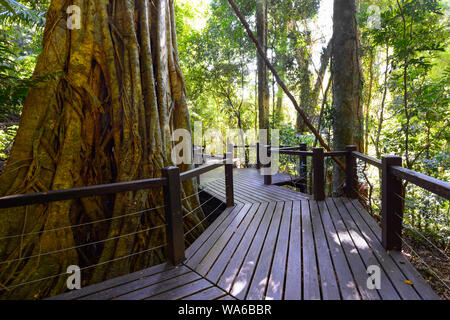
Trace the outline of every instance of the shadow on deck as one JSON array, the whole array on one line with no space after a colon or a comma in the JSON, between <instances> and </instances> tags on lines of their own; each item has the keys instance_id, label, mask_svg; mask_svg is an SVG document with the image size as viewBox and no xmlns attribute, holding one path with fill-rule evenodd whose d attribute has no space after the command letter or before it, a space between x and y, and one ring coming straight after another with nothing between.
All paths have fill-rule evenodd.
<instances>
[{"instance_id":1,"label":"shadow on deck","mask_svg":"<svg viewBox=\"0 0 450 320\"><path fill-rule=\"evenodd\" d=\"M186 251L186 260L180 267L171 267L164 264L58 296L52 299L178 299L209 300L222 299L273 300L284 299L288 300L343 299L348 300L371 299L395 300L402 299L414 300L439 298L415 269L400 252L386 252L381 243L381 229L356 199L336 198L318 202L306 195L273 185L267 187L256 169L236 169L234 173L236 206L226 209ZM225 200L225 183L217 177L223 177L222 168L202 176L201 183L208 192L221 200ZM368 288L368 269L372 265L379 271L381 285L379 290ZM279 175L273 182L287 178Z\"/></svg>"}]
</instances>

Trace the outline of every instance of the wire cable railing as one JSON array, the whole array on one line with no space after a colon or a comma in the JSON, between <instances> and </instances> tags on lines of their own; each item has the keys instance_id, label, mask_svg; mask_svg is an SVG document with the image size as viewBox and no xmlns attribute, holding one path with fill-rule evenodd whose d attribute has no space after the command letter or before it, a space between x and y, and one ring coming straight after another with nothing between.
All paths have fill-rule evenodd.
<instances>
[{"instance_id":1,"label":"wire cable railing","mask_svg":"<svg viewBox=\"0 0 450 320\"><path fill-rule=\"evenodd\" d=\"M449 290L450 290L450 286L435 272L433 268L430 267L428 263L426 263L422 257L415 251L413 247L409 245L407 241L404 239L403 239L401 235L397 234L397 235L401 240L404 245L416 256L423 265L427 267L427 268L443 285Z\"/></svg>"},{"instance_id":2,"label":"wire cable railing","mask_svg":"<svg viewBox=\"0 0 450 320\"><path fill-rule=\"evenodd\" d=\"M210 196L210 198L206 201L201 204L194 209L189 212L183 216L183 219L193 214L193 213L201 208L214 199L216 198L214 196Z\"/></svg>"},{"instance_id":3,"label":"wire cable railing","mask_svg":"<svg viewBox=\"0 0 450 320\"><path fill-rule=\"evenodd\" d=\"M134 256L139 255L160 249L161 249L167 246L167 243L162 245L148 249L143 250L135 253L130 254L120 257L106 261L91 265L86 267L80 268L80 271L82 271L97 267L103 265L114 262L129 258ZM62 273L54 275L45 277L29 281L15 285L9 286L4 286L0 287L0 290L5 291L9 291L11 290L22 286L31 284L39 282L56 278L62 276L67 276L67 273Z\"/></svg>"},{"instance_id":4,"label":"wire cable railing","mask_svg":"<svg viewBox=\"0 0 450 320\"><path fill-rule=\"evenodd\" d=\"M123 218L130 217L142 214L148 212L165 208L165 206L154 207L156 208L147 209L143 210L132 213L114 217L97 220L90 222L83 223L69 226L62 227L27 233L16 235L0 237L0 241L5 240L17 238L21 238L29 236L34 236L52 232L64 230L77 228L96 224L106 222Z\"/></svg>"},{"instance_id":5,"label":"wire cable railing","mask_svg":"<svg viewBox=\"0 0 450 320\"><path fill-rule=\"evenodd\" d=\"M200 226L216 212L217 212L218 209L224 205L222 204L220 204L211 212L203 219L192 228L184 234L185 237L190 234L196 229Z\"/></svg>"},{"instance_id":6,"label":"wire cable railing","mask_svg":"<svg viewBox=\"0 0 450 320\"><path fill-rule=\"evenodd\" d=\"M40 258L40 257L68 251L77 249L94 245L98 244L131 236L163 228L168 225L161 225L159 226L153 227L118 236L113 237L102 240L99 240L94 242L90 242L75 246L67 248L60 249L52 251L24 257L3 261L0 262L0 265L7 264L20 261L36 258Z\"/></svg>"},{"instance_id":7,"label":"wire cable railing","mask_svg":"<svg viewBox=\"0 0 450 320\"><path fill-rule=\"evenodd\" d=\"M402 217L397 214L397 215L403 222L403 227L407 229L412 231L417 234L422 238L435 249L444 256L446 260L450 261L450 255L449 255L435 244L434 242L427 237L421 232L411 225L406 223L406 222L403 217ZM394 194L398 197L407 205L411 202L400 195L396 194ZM411 206L409 208L413 209L417 209L426 215L427 213L425 212L421 209L416 206L415 207Z\"/></svg>"}]
</instances>

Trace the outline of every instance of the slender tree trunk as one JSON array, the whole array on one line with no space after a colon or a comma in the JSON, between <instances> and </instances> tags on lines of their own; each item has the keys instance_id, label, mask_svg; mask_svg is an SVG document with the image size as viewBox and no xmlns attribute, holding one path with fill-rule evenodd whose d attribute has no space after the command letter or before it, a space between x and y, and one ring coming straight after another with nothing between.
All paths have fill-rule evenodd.
<instances>
[{"instance_id":1,"label":"slender tree trunk","mask_svg":"<svg viewBox=\"0 0 450 320\"><path fill-rule=\"evenodd\" d=\"M364 150L361 151L367 153L369 144L369 126L370 110L372 102L372 97L374 78L374 57L375 53L373 47L370 51L369 56L369 85L367 94L367 98L366 109L364 110L365 116L364 115L365 118L364 123L365 121L364 140L365 144L364 145Z\"/></svg>"},{"instance_id":2,"label":"slender tree trunk","mask_svg":"<svg viewBox=\"0 0 450 320\"><path fill-rule=\"evenodd\" d=\"M310 117L313 112L314 108L312 104L311 79L311 74L309 68L310 61L309 56L305 48L300 48L297 52L297 60L300 66L301 73L300 76L300 108L306 112ZM305 133L308 129L301 116L298 113L297 118L297 129L299 133ZM305 40L308 47L310 46L311 40L310 35Z\"/></svg>"},{"instance_id":3,"label":"slender tree trunk","mask_svg":"<svg viewBox=\"0 0 450 320\"><path fill-rule=\"evenodd\" d=\"M282 88L278 85L277 99L276 104L276 111L277 117L280 123L283 123L284 119L283 108L282 110L283 104L283 98L284 96Z\"/></svg>"},{"instance_id":4,"label":"slender tree trunk","mask_svg":"<svg viewBox=\"0 0 450 320\"><path fill-rule=\"evenodd\" d=\"M103 0L78 0L77 4L81 10L81 29L68 30L65 18L69 0L52 0L48 13L42 52L37 63L35 75L54 73L54 79L30 91L24 106L19 129L6 169L0 179L0 196L70 188L146 178L158 177L163 167L171 165L172 131L176 128L191 129L183 79L179 68L173 0L131 0L125 1ZM0 242L0 261L14 261L0 265L0 287L16 287L8 291L3 291L2 298L41 298L65 291L67 276L51 277L60 274L65 274L68 266L77 265L87 269L82 272L83 286L127 273L164 261L164 249L141 254L137 253L166 243L164 228L144 231L164 223L162 209L125 217L120 216L163 205L162 189L155 189L32 206L0 211L0 237L33 233L29 235ZM204 214L200 212L185 219L185 228L190 228L199 222ZM183 202L185 212L198 206L198 198L193 197ZM183 187L183 198L195 192L193 182L186 182ZM80 228L64 228L76 224L89 224ZM186 170L191 166L183 165L180 170ZM38 258L22 259L37 255L43 255ZM100 223L89 223L103 219L107 219ZM58 250L58 254L44 254ZM59 231L42 232L55 229Z\"/></svg>"},{"instance_id":5,"label":"slender tree trunk","mask_svg":"<svg viewBox=\"0 0 450 320\"><path fill-rule=\"evenodd\" d=\"M270 96L268 82L268 70L263 58L259 55L257 55L258 77L258 95L259 117L259 129L269 129L269 112ZM266 0L257 0L256 7L256 16L257 38L264 51L265 55L267 55L268 28L267 23L267 4Z\"/></svg>"},{"instance_id":6,"label":"slender tree trunk","mask_svg":"<svg viewBox=\"0 0 450 320\"><path fill-rule=\"evenodd\" d=\"M360 123L358 116L360 108L360 75L358 53L358 39L356 19L355 17L356 11L355 0L334 0L334 7L333 24L332 68L333 90L333 109L334 113L333 122L333 138L335 150L345 150L346 145L358 143L361 132ZM335 164L334 185L334 194L337 196L341 194L344 180L344 173Z\"/></svg>"}]
</instances>

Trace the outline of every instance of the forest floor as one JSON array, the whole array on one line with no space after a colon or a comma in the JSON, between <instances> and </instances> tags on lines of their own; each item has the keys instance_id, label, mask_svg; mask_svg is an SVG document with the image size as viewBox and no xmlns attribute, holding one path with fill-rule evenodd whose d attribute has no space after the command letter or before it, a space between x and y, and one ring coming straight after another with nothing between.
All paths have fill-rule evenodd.
<instances>
[{"instance_id":1,"label":"forest floor","mask_svg":"<svg viewBox=\"0 0 450 320\"><path fill-rule=\"evenodd\" d=\"M442 252L433 247L407 235L405 235L405 239L412 248L413 250L409 249L406 245L403 249L403 253L408 259L427 281L436 293L444 300L450 300L450 259L448 253L443 251Z\"/></svg>"}]
</instances>

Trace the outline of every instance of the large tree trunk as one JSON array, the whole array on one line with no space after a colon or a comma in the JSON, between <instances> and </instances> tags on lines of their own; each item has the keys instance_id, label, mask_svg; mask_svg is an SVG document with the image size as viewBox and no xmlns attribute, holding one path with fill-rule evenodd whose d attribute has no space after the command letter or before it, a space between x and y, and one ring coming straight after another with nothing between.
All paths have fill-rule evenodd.
<instances>
[{"instance_id":1,"label":"large tree trunk","mask_svg":"<svg viewBox=\"0 0 450 320\"><path fill-rule=\"evenodd\" d=\"M54 74L54 79L30 91L24 106L19 130L6 168L0 179L0 196L61 189L154 177L160 176L161 168L171 165L172 131L176 128L191 129L185 94L185 88L178 61L173 0L126 0L80 0L76 3L81 9L82 17L81 30L68 30L66 20L66 10L72 1L52 0L48 13L42 51L34 75ZM0 241L0 261L18 260L0 265L0 286L14 288L3 292L2 298L40 298L65 291L67 276L51 277L65 272L69 265L78 265L82 268L99 265L82 271L83 285L124 274L164 261L164 249L139 254L135 254L165 243L165 229L146 230L164 223L162 209L122 218L117 217L163 205L162 189L155 189L73 201L67 201L0 211L0 238L8 236L35 233L27 236ZM114 219L85 226L48 232L43 231L110 218ZM185 219L185 228L190 228L199 222L203 212ZM186 212L198 206L198 198L192 197L183 203ZM195 193L195 187L191 181L183 185L183 197ZM36 258L20 259L54 251L61 251ZM112 239L94 246L85 244ZM186 170L189 166L183 165L180 170ZM66 250L84 244L81 248ZM36 281L49 276L48 280Z\"/></svg>"},{"instance_id":2,"label":"large tree trunk","mask_svg":"<svg viewBox=\"0 0 450 320\"><path fill-rule=\"evenodd\" d=\"M257 55L258 81L258 95L259 117L259 129L269 129L269 112L270 96L268 82L268 70L263 58L259 55ZM256 16L257 38L263 49L265 54L267 55L268 30L267 21L267 5L266 0L257 0L256 7Z\"/></svg>"},{"instance_id":3,"label":"large tree trunk","mask_svg":"<svg viewBox=\"0 0 450 320\"><path fill-rule=\"evenodd\" d=\"M332 66L333 92L333 132L334 150L344 151L347 145L358 144L362 141L361 123L358 118L360 111L360 87L361 85L358 52L358 45L357 24L355 16L356 12L355 0L334 0L334 6L333 25ZM337 165L335 165L334 184L334 192L336 196L341 194L342 186L344 179L344 174Z\"/></svg>"}]
</instances>

